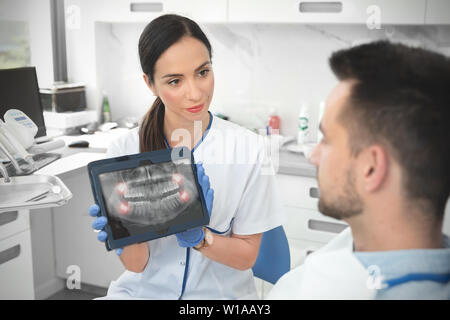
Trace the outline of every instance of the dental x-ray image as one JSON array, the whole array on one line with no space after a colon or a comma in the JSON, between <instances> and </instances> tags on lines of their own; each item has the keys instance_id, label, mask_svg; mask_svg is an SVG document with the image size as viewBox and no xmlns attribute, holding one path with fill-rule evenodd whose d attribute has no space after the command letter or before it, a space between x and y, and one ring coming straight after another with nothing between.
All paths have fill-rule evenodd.
<instances>
[{"instance_id":1,"label":"dental x-ray image","mask_svg":"<svg viewBox=\"0 0 450 320\"><path fill-rule=\"evenodd\" d=\"M164 162L155 164L142 165L135 168L103 173L99 175L104 201L107 211L109 224L114 238L118 239L143 232L165 230L171 225L184 223L190 219L200 219L202 215L202 209L191 165L187 164L170 162Z\"/></svg>"}]
</instances>

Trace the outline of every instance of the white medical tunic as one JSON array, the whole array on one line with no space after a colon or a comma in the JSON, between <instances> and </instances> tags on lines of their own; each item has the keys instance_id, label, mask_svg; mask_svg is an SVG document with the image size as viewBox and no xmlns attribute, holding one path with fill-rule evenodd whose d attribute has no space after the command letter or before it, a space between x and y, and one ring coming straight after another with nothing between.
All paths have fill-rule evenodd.
<instances>
[{"instance_id":1,"label":"white medical tunic","mask_svg":"<svg viewBox=\"0 0 450 320\"><path fill-rule=\"evenodd\" d=\"M205 172L209 176L211 187L214 191L214 200L209 227L216 233L227 236L232 234L247 235L262 233L285 223L285 217L275 183L275 176L263 137L237 125L213 116L211 126L194 150L195 163L202 162ZM127 270L115 281L111 282L106 298L119 299L240 299L258 299L251 269L240 271L209 259L196 250L179 247L175 234L167 237L149 241L150 255L148 263L143 272L135 273ZM111 157L139 153L139 144L138 127L121 137L110 146L107 156Z\"/></svg>"}]
</instances>

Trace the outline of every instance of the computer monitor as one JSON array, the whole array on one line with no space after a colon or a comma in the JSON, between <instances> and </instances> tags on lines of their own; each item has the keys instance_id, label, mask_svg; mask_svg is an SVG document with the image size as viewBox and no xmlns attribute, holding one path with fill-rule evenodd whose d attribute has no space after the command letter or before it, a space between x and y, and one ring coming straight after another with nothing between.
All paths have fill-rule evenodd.
<instances>
[{"instance_id":1,"label":"computer monitor","mask_svg":"<svg viewBox=\"0 0 450 320\"><path fill-rule=\"evenodd\" d=\"M38 84L35 67L21 67L23 68L5 69L0 69L0 118L4 121L3 117L6 111L10 109L18 109L25 113L38 127L37 137L46 136L46 131Z\"/></svg>"}]
</instances>

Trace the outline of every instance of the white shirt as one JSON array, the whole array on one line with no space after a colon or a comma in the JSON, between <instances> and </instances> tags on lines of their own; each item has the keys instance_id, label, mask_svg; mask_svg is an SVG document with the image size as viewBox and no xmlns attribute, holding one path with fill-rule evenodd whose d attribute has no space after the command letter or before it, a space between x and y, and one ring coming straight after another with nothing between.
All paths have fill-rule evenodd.
<instances>
[{"instance_id":1,"label":"white shirt","mask_svg":"<svg viewBox=\"0 0 450 320\"><path fill-rule=\"evenodd\" d=\"M353 240L350 228L347 228L322 248L308 256L303 264L291 270L280 278L271 290L266 299L272 300L331 299L335 300L348 299L374 299L376 292L376 286L371 275L353 253Z\"/></svg>"},{"instance_id":2,"label":"white shirt","mask_svg":"<svg viewBox=\"0 0 450 320\"><path fill-rule=\"evenodd\" d=\"M211 127L200 144L194 150L195 163L202 162L214 193L214 200L209 227L222 234L228 236L232 234L247 235L262 233L283 224L285 217L276 186L274 172L267 154L263 137L237 125L213 116ZM258 299L251 270L240 271L209 259L196 250L183 248L178 245L175 235L149 241L150 253L149 262L142 273L126 271L115 281L111 282L106 298L178 299L182 293L183 281L185 281L185 289L181 299ZM139 142L138 129L137 127L113 143L108 150L107 156L112 157L139 153ZM185 277L185 266L188 261L188 269Z\"/></svg>"}]
</instances>

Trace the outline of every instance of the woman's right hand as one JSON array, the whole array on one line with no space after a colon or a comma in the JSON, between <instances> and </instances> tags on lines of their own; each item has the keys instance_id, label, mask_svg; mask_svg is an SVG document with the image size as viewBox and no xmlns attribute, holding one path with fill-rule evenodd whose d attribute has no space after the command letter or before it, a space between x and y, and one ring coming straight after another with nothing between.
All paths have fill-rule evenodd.
<instances>
[{"instance_id":1,"label":"woman's right hand","mask_svg":"<svg viewBox=\"0 0 450 320\"><path fill-rule=\"evenodd\" d=\"M116 249L117 254L127 270L138 273L143 271L148 263L149 255L149 248L147 242L143 242ZM104 216L99 216L100 208L97 204L93 204L88 210L90 215L96 218L92 225L93 229L100 230L97 237L100 242L105 242L107 238L107 233L103 230L107 223L107 218Z\"/></svg>"}]
</instances>

